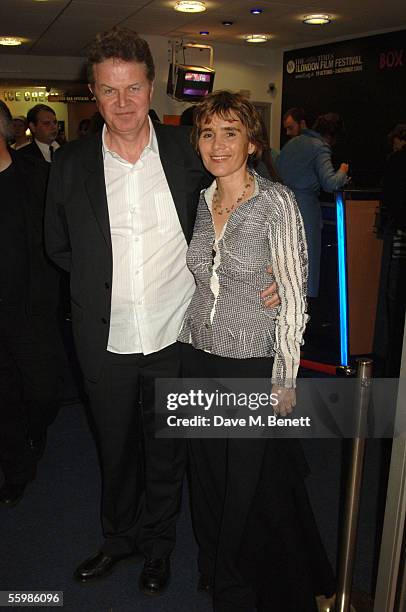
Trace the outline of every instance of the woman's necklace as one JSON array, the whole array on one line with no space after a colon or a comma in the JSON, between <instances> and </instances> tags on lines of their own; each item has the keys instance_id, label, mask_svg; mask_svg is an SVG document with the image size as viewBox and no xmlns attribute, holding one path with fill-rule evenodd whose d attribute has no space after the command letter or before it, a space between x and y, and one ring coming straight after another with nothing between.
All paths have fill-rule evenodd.
<instances>
[{"instance_id":1,"label":"woman's necklace","mask_svg":"<svg viewBox=\"0 0 406 612\"><path fill-rule=\"evenodd\" d=\"M222 206L219 200L218 188L214 191L212 202L212 211L220 215L224 213L231 213L244 199L253 183L253 177L250 173L247 182L244 186L244 188L242 192L235 202L230 207Z\"/></svg>"}]
</instances>

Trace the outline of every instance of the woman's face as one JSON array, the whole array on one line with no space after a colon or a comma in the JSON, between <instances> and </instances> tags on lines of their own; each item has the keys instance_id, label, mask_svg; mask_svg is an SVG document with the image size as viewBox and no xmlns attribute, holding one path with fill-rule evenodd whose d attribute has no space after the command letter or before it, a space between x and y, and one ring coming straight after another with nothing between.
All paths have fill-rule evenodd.
<instances>
[{"instance_id":1,"label":"woman's face","mask_svg":"<svg viewBox=\"0 0 406 612\"><path fill-rule=\"evenodd\" d=\"M233 175L237 176L240 172L245 171L248 155L255 151L255 146L249 142L246 128L234 113L230 113L229 118L225 119L217 115L213 115L206 123L202 125L198 143L200 153L204 164L207 170L216 177L225 177Z\"/></svg>"}]
</instances>

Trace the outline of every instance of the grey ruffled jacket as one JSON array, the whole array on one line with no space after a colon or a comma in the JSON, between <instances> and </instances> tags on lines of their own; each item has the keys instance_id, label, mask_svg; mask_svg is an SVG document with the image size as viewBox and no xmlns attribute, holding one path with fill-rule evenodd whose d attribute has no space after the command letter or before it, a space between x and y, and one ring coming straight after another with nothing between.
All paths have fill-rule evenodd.
<instances>
[{"instance_id":1,"label":"grey ruffled jacket","mask_svg":"<svg viewBox=\"0 0 406 612\"><path fill-rule=\"evenodd\" d=\"M215 234L210 211L213 186L201 193L193 235L187 254L187 265L195 277L196 289L185 315L179 338L181 342L192 343L195 348L211 352L217 355L233 358L274 357L272 376L273 382L289 387L294 385L300 357L300 347L307 319L306 311L307 249L302 219L292 192L280 184L256 175L258 193L241 205L231 214L224 232L218 243L220 262L216 271L219 283L219 290L217 299L210 286L213 269L213 249L215 242ZM260 297L260 292L276 279L281 303L278 309L266 309ZM273 276L266 271L270 264L273 268Z\"/></svg>"}]
</instances>

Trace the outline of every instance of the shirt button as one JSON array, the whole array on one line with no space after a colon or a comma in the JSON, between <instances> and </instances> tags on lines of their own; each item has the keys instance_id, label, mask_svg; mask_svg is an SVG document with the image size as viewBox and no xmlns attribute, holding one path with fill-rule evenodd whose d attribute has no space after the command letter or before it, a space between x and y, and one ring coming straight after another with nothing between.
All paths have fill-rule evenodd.
<instances>
[{"instance_id":1,"label":"shirt button","mask_svg":"<svg viewBox=\"0 0 406 612\"><path fill-rule=\"evenodd\" d=\"M110 289L110 284L107 282L106 281L104 285L106 290Z\"/></svg>"},{"instance_id":2,"label":"shirt button","mask_svg":"<svg viewBox=\"0 0 406 612\"><path fill-rule=\"evenodd\" d=\"M206 330L207 329L211 328L210 327L210 326L207 322L205 325Z\"/></svg>"},{"instance_id":3,"label":"shirt button","mask_svg":"<svg viewBox=\"0 0 406 612\"><path fill-rule=\"evenodd\" d=\"M107 320L104 316L103 318L102 316L101 321L103 324L107 324Z\"/></svg>"}]
</instances>

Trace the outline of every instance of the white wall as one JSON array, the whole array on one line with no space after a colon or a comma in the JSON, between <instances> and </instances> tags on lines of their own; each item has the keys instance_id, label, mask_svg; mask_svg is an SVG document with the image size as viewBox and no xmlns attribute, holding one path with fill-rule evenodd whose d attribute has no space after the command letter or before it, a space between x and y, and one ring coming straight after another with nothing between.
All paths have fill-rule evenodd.
<instances>
[{"instance_id":1,"label":"white wall","mask_svg":"<svg viewBox=\"0 0 406 612\"><path fill-rule=\"evenodd\" d=\"M271 50L266 46L241 46L222 44L214 44L215 89L250 90L252 101L272 103L271 136L272 146L278 148L279 142L280 102L281 88L277 87L277 92L273 96L267 92L269 82L280 82L282 65L280 52ZM74 57L55 57L12 55L0 55L0 91L5 82L18 80L22 83L36 79L38 85L44 85L46 81L78 81L83 73L83 59ZM189 104L170 99L165 92L170 58L168 39L162 37L144 35L150 45L156 67L156 75L155 88L152 106L161 118L165 114L180 114ZM207 64L208 54L186 50L186 63L194 63Z\"/></svg>"}]
</instances>

